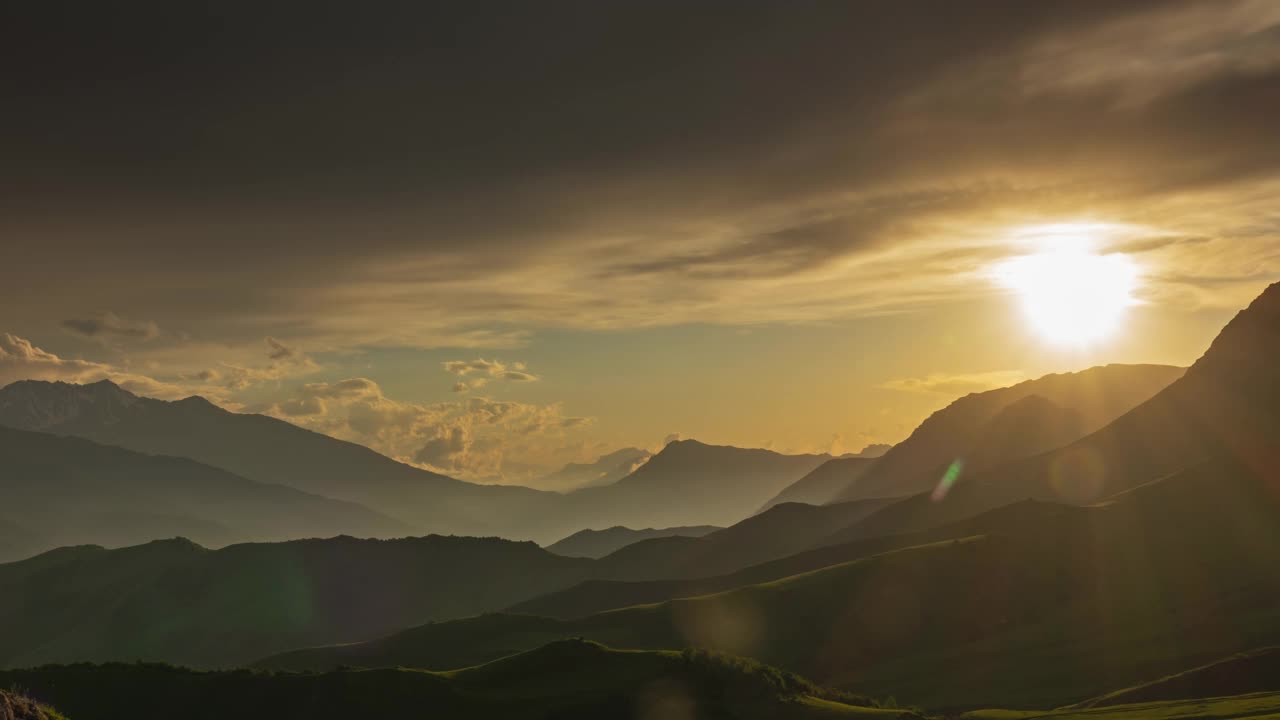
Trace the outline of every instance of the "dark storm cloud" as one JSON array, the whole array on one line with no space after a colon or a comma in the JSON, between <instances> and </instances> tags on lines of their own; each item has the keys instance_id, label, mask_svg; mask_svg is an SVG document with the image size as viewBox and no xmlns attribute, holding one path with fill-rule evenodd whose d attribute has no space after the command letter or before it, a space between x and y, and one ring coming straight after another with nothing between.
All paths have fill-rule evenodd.
<instances>
[{"instance_id":1,"label":"dark storm cloud","mask_svg":"<svg viewBox=\"0 0 1280 720\"><path fill-rule=\"evenodd\" d=\"M658 323L792 320L843 313L882 302L890 282L896 297L912 298L911 273L952 276L987 254L977 241L939 249L978 221L1106 210L1133 222L1166 221L1173 198L1204 192L1200 213L1220 218L1179 229L1180 234L1227 235L1250 222L1240 183L1269 180L1280 170L1272 120L1280 110L1276 4L1267 2L982 1L798 2L638 2L444 3L12 3L0 11L0 83L5 103L0 118L0 261L25 271L0 285L0 321L60 322L78 312L39 292L54 277L117 309L221 343L322 336L328 348L370 343L510 347L536 326L611 327ZM829 276L855 259L862 275ZM927 297L948 292L935 278Z\"/></svg>"}]
</instances>

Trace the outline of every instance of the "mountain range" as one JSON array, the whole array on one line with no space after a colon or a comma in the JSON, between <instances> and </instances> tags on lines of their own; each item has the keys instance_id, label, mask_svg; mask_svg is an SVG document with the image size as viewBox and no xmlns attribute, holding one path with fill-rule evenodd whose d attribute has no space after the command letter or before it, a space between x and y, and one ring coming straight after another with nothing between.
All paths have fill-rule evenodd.
<instances>
[{"instance_id":1,"label":"mountain range","mask_svg":"<svg viewBox=\"0 0 1280 720\"><path fill-rule=\"evenodd\" d=\"M649 528L636 530L619 525L601 530L588 529L580 531L546 547L547 551L570 557L580 557L601 558L629 545L645 540L668 537L699 537L723 529L715 526L696 526L665 528Z\"/></svg>"},{"instance_id":2,"label":"mountain range","mask_svg":"<svg viewBox=\"0 0 1280 720\"><path fill-rule=\"evenodd\" d=\"M3 502L0 506L0 561L19 559L57 546L82 544L129 545L181 534L211 545L349 534L367 537L387 537L410 534L410 526L359 505L310 494L288 487L257 482L184 458L147 455L71 437L61 437L0 427L0 457L4 457Z\"/></svg>"}]
</instances>

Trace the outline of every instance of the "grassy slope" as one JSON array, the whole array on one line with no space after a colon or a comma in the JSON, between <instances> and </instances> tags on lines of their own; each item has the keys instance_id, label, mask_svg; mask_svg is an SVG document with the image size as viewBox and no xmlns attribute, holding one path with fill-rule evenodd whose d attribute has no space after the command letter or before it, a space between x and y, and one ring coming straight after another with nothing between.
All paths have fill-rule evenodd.
<instances>
[{"instance_id":1,"label":"grassy slope","mask_svg":"<svg viewBox=\"0 0 1280 720\"><path fill-rule=\"evenodd\" d=\"M1042 718L1046 720L1232 720L1238 718L1280 718L1280 693L1258 693L1237 696L1189 699L1172 701L1141 703L1095 708L1074 708L1051 711L1029 711L983 710L964 713L960 720L1032 720Z\"/></svg>"},{"instance_id":2,"label":"grassy slope","mask_svg":"<svg viewBox=\"0 0 1280 720\"><path fill-rule=\"evenodd\" d=\"M797 676L742 659L703 653L618 651L584 641L565 641L475 667L441 673L400 669L301 674L252 673L245 671L203 673L157 665L56 666L0 673L0 684L21 684L37 696L57 703L78 720L128 717L132 720L166 719L179 716L190 720L236 718L306 719L419 717L480 719L485 718L749 718L902 717L904 712L872 708L864 699L826 691Z\"/></svg>"},{"instance_id":3,"label":"grassy slope","mask_svg":"<svg viewBox=\"0 0 1280 720\"><path fill-rule=\"evenodd\" d=\"M65 720L61 714L49 707L16 693L0 690L0 720Z\"/></svg>"},{"instance_id":4,"label":"grassy slope","mask_svg":"<svg viewBox=\"0 0 1280 720\"><path fill-rule=\"evenodd\" d=\"M1078 708L1101 707L1137 703L1241 695L1253 693L1280 691L1280 647L1269 647L1235 655L1133 687L1123 689L1077 704Z\"/></svg>"}]
</instances>

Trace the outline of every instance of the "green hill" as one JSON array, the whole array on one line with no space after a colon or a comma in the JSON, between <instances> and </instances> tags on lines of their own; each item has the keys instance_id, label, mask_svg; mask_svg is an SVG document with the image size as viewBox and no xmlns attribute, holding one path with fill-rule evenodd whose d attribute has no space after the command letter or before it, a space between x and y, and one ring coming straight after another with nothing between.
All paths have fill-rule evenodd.
<instances>
[{"instance_id":1,"label":"green hill","mask_svg":"<svg viewBox=\"0 0 1280 720\"><path fill-rule=\"evenodd\" d=\"M279 720L420 717L478 720L489 718L582 720L595 719L714 719L903 718L911 713L877 708L864 698L825 690L799 677L748 660L703 652L646 652L613 650L591 642L568 640L476 667L440 673L403 669L331 672L322 674L279 674L243 671L199 672L158 665L73 665L0 672L0 684L20 684L36 696L59 704L76 720L168 720L172 718L223 720L230 718Z\"/></svg>"},{"instance_id":2,"label":"green hill","mask_svg":"<svg viewBox=\"0 0 1280 720\"><path fill-rule=\"evenodd\" d=\"M268 544L244 544L211 551L181 538L114 550L89 547L63 549L0 568L0 667L56 662L127 660L159 660L203 667L224 667L295 647L366 639L437 618L456 617L502 608L520 600L572 584L586 577L591 561L555 556L532 544L497 539L430 536L392 540L361 540L347 537Z\"/></svg>"}]
</instances>

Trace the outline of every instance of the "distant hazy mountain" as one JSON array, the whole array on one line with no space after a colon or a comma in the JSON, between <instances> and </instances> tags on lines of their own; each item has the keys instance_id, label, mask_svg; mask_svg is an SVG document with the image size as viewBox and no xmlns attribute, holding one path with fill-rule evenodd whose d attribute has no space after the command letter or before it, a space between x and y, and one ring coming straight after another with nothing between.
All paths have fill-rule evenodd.
<instances>
[{"instance_id":1,"label":"distant hazy mountain","mask_svg":"<svg viewBox=\"0 0 1280 720\"><path fill-rule=\"evenodd\" d=\"M212 546L238 542L352 534L381 537L409 534L408 526L357 504L311 495L292 488L255 482L187 459L146 455L89 441L0 427L0 561L17 559L59 546L87 543L118 546L178 535L190 536Z\"/></svg>"},{"instance_id":2,"label":"distant hazy mountain","mask_svg":"<svg viewBox=\"0 0 1280 720\"><path fill-rule=\"evenodd\" d=\"M676 536L685 537L699 537L723 528L715 526L689 526L657 529L651 528L637 530L620 526L616 526L602 530L582 530L546 547L549 552L569 557L581 557L598 558L603 557L621 548L643 540Z\"/></svg>"},{"instance_id":3,"label":"distant hazy mountain","mask_svg":"<svg viewBox=\"0 0 1280 720\"><path fill-rule=\"evenodd\" d=\"M601 559L593 571L595 578L632 580L694 578L719 575L802 551L839 529L854 523L895 500L884 499L858 501L822 506L786 503L701 537L672 537L652 539L629 545Z\"/></svg>"},{"instance_id":4,"label":"distant hazy mountain","mask_svg":"<svg viewBox=\"0 0 1280 720\"><path fill-rule=\"evenodd\" d=\"M435 536L394 540L360 540L347 537L268 544L244 544L211 551L181 538L114 550L91 547L71 548L0 567L0 666L30 666L48 662L158 660L195 666L226 666L296 647L365 639L434 619L474 615L575 583L586 577L591 561L555 556L528 542Z\"/></svg>"},{"instance_id":5,"label":"distant hazy mountain","mask_svg":"<svg viewBox=\"0 0 1280 720\"><path fill-rule=\"evenodd\" d=\"M895 446L860 477L852 478L847 488L836 496L836 501L870 497L900 496L934 489L940 478L940 471L959 459L969 465L971 473L980 463L1005 462L1042 451L1045 437L1062 444L1096 430L1155 395L1180 377L1185 369L1158 365L1107 365L1073 373L1053 374L1005 388L967 395L927 418L907 439ZM991 425L1006 408L1035 394L1043 400L1014 410L1020 414L997 426L1014 430L1036 441L1028 445L1012 440L1001 445ZM976 458L971 455L985 444L987 455ZM1024 426L1033 422L1046 422L1048 427ZM1062 413L1073 413L1075 419L1066 422ZM995 449L1002 448L1004 455L993 457Z\"/></svg>"},{"instance_id":6,"label":"distant hazy mountain","mask_svg":"<svg viewBox=\"0 0 1280 720\"><path fill-rule=\"evenodd\" d=\"M474 485L399 463L359 445L318 434L271 417L228 412L196 396L175 403L136 396L107 381L86 385L24 381L0 389L0 425L84 438L141 452L185 457L261 482L285 485L320 495L360 503L410 524L419 532L556 538L575 526L561 523L551 508L559 496L520 487ZM539 532L545 522L556 528Z\"/></svg>"},{"instance_id":7,"label":"distant hazy mountain","mask_svg":"<svg viewBox=\"0 0 1280 720\"><path fill-rule=\"evenodd\" d=\"M835 458L827 461L794 483L788 486L767 502L760 510L763 511L780 504L791 502L819 505L831 502L855 481L867 472L876 460L875 458L854 456Z\"/></svg>"},{"instance_id":8,"label":"distant hazy mountain","mask_svg":"<svg viewBox=\"0 0 1280 720\"><path fill-rule=\"evenodd\" d=\"M543 489L563 491L611 484L627 476L653 455L647 450L636 448L623 448L603 456L591 463L569 463L559 470L543 477L534 484Z\"/></svg>"},{"instance_id":9,"label":"distant hazy mountain","mask_svg":"<svg viewBox=\"0 0 1280 720\"><path fill-rule=\"evenodd\" d=\"M569 501L564 510L571 516L579 518L579 524L589 517L594 524L634 527L658 527L700 525L730 525L754 513L764 502L830 458L826 455L785 455L767 450L708 445L694 440L673 441L632 473L613 485L579 490L565 496Z\"/></svg>"},{"instance_id":10,"label":"distant hazy mountain","mask_svg":"<svg viewBox=\"0 0 1280 720\"><path fill-rule=\"evenodd\" d=\"M941 501L923 494L885 508L829 539L832 543L935 526L1026 497L1085 504L1180 471L1214 457L1241 463L1263 475L1280 466L1280 366L1273 361L1280 356L1280 283L1270 287L1223 329L1204 355L1176 382L1098 431L1058 449L981 472L964 473Z\"/></svg>"},{"instance_id":11,"label":"distant hazy mountain","mask_svg":"<svg viewBox=\"0 0 1280 720\"><path fill-rule=\"evenodd\" d=\"M842 457L879 458L888 452L894 446L886 443L877 443L865 446L861 451L841 456Z\"/></svg>"}]
</instances>

